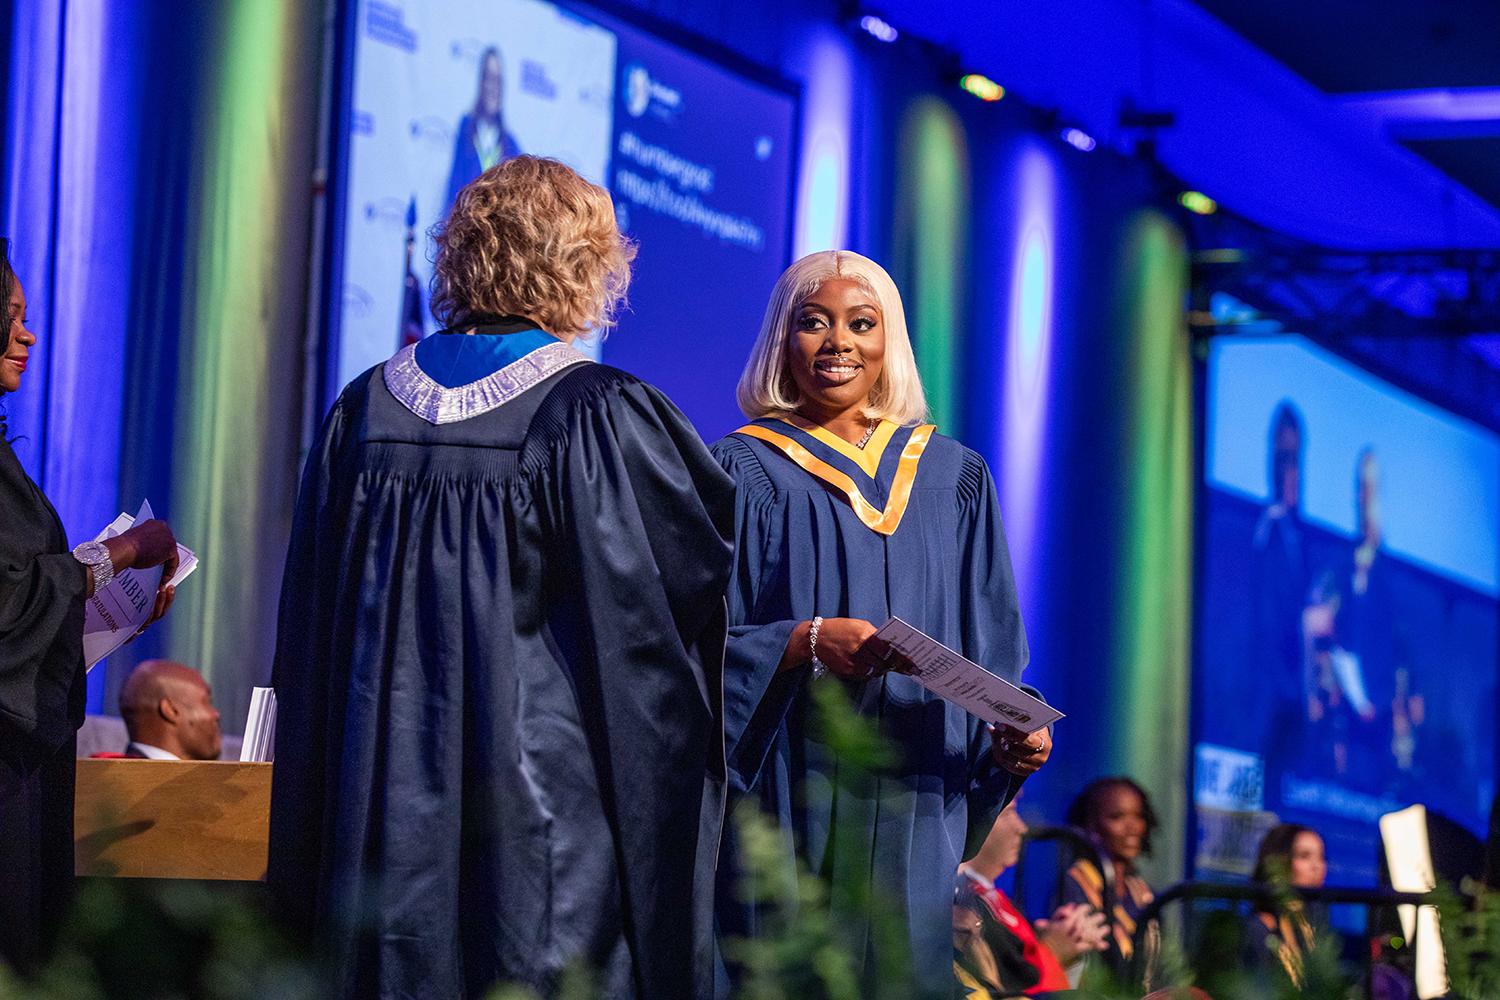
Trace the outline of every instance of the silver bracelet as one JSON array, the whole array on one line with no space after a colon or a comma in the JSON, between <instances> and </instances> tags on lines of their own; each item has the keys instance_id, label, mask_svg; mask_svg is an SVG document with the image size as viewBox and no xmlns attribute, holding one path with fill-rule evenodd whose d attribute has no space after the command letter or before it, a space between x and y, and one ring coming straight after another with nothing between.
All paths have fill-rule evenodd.
<instances>
[{"instance_id":1,"label":"silver bracelet","mask_svg":"<svg viewBox=\"0 0 1500 1000\"><path fill-rule=\"evenodd\" d=\"M810 633L811 670L813 679L822 678L828 671L827 665L817 657L816 646L820 629L824 619L820 616L816 616L811 620Z\"/></svg>"}]
</instances>

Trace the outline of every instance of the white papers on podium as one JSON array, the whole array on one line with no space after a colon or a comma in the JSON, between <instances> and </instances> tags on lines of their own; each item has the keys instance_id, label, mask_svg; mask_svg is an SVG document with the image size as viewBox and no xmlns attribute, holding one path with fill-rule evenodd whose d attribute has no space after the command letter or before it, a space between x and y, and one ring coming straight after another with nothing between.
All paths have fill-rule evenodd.
<instances>
[{"instance_id":1,"label":"white papers on podium","mask_svg":"<svg viewBox=\"0 0 1500 1000\"><path fill-rule=\"evenodd\" d=\"M1405 809L1380 816L1379 825L1392 888L1401 892L1424 893L1432 891L1437 883L1430 847L1426 808L1420 803ZM1437 907L1429 905L1399 905L1397 909L1405 939L1414 944L1416 959L1414 978L1419 1000L1430 1000L1448 995L1450 987L1446 971L1446 960Z\"/></svg>"},{"instance_id":2,"label":"white papers on podium","mask_svg":"<svg viewBox=\"0 0 1500 1000\"><path fill-rule=\"evenodd\" d=\"M267 687L254 687L241 749L240 762L268 762L274 760L274 747L277 705L274 689Z\"/></svg>"},{"instance_id":3,"label":"white papers on podium","mask_svg":"<svg viewBox=\"0 0 1500 1000\"><path fill-rule=\"evenodd\" d=\"M908 674L924 687L987 722L1009 726L1029 734L1063 717L1063 713L994 674L900 619L893 617L878 629L873 638L885 643L910 663Z\"/></svg>"},{"instance_id":4,"label":"white papers on podium","mask_svg":"<svg viewBox=\"0 0 1500 1000\"><path fill-rule=\"evenodd\" d=\"M108 585L85 602L84 651L86 667L91 668L136 634L150 618L162 571L159 566L148 570L127 569L117 573ZM143 503L135 517L122 513L93 540L100 541L116 537L139 521L149 520L154 516L148 501ZM193 572L198 562L196 555L179 544L178 549L179 566L169 584L175 586Z\"/></svg>"}]
</instances>

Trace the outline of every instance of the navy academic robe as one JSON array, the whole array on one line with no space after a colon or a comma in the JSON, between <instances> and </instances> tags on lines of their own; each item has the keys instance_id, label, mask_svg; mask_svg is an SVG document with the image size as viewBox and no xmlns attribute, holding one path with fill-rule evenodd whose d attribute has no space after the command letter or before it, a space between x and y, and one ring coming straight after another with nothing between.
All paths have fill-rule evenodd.
<instances>
[{"instance_id":1,"label":"navy academic robe","mask_svg":"<svg viewBox=\"0 0 1500 1000\"><path fill-rule=\"evenodd\" d=\"M353 381L334 406L307 461L284 580L274 678L279 704L268 879L292 925L328 947L341 996L477 997L502 980L552 994L566 968L590 966L603 996L699 997L711 989L711 885L724 799L720 703L725 586L730 563L733 487L681 413L656 389L533 330L498 336L436 335Z\"/></svg>"},{"instance_id":2,"label":"navy academic robe","mask_svg":"<svg viewBox=\"0 0 1500 1000\"><path fill-rule=\"evenodd\" d=\"M830 677L811 682L808 667L776 672L794 625L815 616L864 618L877 626L897 615L1006 679L1018 682L1028 654L992 478L980 456L930 428L882 424L863 452L820 429L809 431L777 419L763 419L717 442L713 452L737 483L736 558L729 589L730 636L726 658L725 709L731 783L738 795L755 798L788 835L786 852L829 880L865 880L905 926L916 983L912 995L943 995L952 989L951 913L956 871L971 835L983 836L1021 781L994 764L983 723L904 676L892 673L868 683L846 683ZM901 750L904 760L896 770L851 780L809 722L808 684L842 684L860 713ZM756 934L757 915L735 899L733 850L727 854L718 897L722 934ZM840 914L868 983L883 962L860 914Z\"/></svg>"}]
</instances>

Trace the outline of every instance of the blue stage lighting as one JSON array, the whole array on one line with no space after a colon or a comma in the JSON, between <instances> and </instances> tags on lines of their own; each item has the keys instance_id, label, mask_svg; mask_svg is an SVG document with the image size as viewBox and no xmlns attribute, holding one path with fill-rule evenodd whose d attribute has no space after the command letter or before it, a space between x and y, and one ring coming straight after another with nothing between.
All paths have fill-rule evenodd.
<instances>
[{"instance_id":1,"label":"blue stage lighting","mask_svg":"<svg viewBox=\"0 0 1500 1000\"><path fill-rule=\"evenodd\" d=\"M880 41L887 43L893 43L898 39L899 33L895 27L876 15L870 14L861 17L859 21L860 27L869 34Z\"/></svg>"},{"instance_id":2,"label":"blue stage lighting","mask_svg":"<svg viewBox=\"0 0 1500 1000\"><path fill-rule=\"evenodd\" d=\"M1062 130L1060 138L1074 148L1084 152L1089 152L1095 150L1097 144L1094 138L1077 128L1070 127Z\"/></svg>"}]
</instances>

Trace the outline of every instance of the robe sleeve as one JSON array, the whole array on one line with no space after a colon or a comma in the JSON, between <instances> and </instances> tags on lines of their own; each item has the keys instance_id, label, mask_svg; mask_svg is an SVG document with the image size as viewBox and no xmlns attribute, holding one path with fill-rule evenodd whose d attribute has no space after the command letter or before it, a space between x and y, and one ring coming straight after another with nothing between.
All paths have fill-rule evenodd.
<instances>
[{"instance_id":1,"label":"robe sleeve","mask_svg":"<svg viewBox=\"0 0 1500 1000\"><path fill-rule=\"evenodd\" d=\"M710 973L711 929L707 907L695 908L709 890L722 812L722 661L724 645L724 592L731 560L733 486L686 419L657 389L601 366L589 366L550 398L532 425L565 424L552 438L544 528L554 581L548 586L562 597L552 631L571 669L591 754L615 844L627 938L638 967L643 995L677 995L693 977ZM701 934L685 933L692 915L702 917ZM711 799L713 816L704 821L704 805Z\"/></svg>"},{"instance_id":2,"label":"robe sleeve","mask_svg":"<svg viewBox=\"0 0 1500 1000\"><path fill-rule=\"evenodd\" d=\"M5 678L8 687L45 653L61 645L75 649L78 655L56 658L74 661L82 657L82 608L87 582L87 569L70 554L48 554L35 555L24 563L0 565L0 675ZM71 668L65 681L72 683Z\"/></svg>"},{"instance_id":3,"label":"robe sleeve","mask_svg":"<svg viewBox=\"0 0 1500 1000\"><path fill-rule=\"evenodd\" d=\"M68 553L37 552L49 544L45 538L0 536L0 712L27 733L37 733L41 714L50 714L48 706L66 707L70 690L82 659L82 639L87 570ZM14 504L27 503L35 494L7 476L0 483L0 498L8 512ZM13 469L19 478L19 464L11 457L4 472ZM14 518L11 524L0 525L0 531L14 532ZM58 734L45 734L50 741Z\"/></svg>"},{"instance_id":4,"label":"robe sleeve","mask_svg":"<svg viewBox=\"0 0 1500 1000\"><path fill-rule=\"evenodd\" d=\"M281 593L272 682L277 697L276 764L273 770L268 881L283 914L300 933L311 934L318 928L321 900L313 887L327 882L319 875L324 863L322 851L327 839L326 801L330 748L339 746L338 721L329 717L329 687L336 682L323 671L326 664L334 662L333 633L341 558L338 550L345 535L336 489L337 471L348 434L347 401L342 396L327 416L306 462L296 504Z\"/></svg>"},{"instance_id":5,"label":"robe sleeve","mask_svg":"<svg viewBox=\"0 0 1500 1000\"><path fill-rule=\"evenodd\" d=\"M1012 568L993 480L981 457L966 451L959 478L960 530L959 548L963 646L964 655L1039 698L1041 693L1019 682L1030 655L1021 617ZM971 719L969 744L970 782L968 797L969 845L972 850L982 843L1000 810L1015 796L1023 780L1000 767L992 756L987 728L977 719Z\"/></svg>"},{"instance_id":6,"label":"robe sleeve","mask_svg":"<svg viewBox=\"0 0 1500 1000\"><path fill-rule=\"evenodd\" d=\"M729 632L725 661L725 742L731 788L742 794L754 788L789 707L806 679L806 670L777 670L798 619L779 620L761 624L747 624L756 614L759 586L773 526L773 489L758 460L744 443L730 436L713 445L714 456L737 483L734 529L735 545L734 567L728 587Z\"/></svg>"},{"instance_id":7,"label":"robe sleeve","mask_svg":"<svg viewBox=\"0 0 1500 1000\"><path fill-rule=\"evenodd\" d=\"M27 732L37 729L39 704L67 705L67 694L82 659L83 609L87 570L70 554L40 554L22 562L0 564L0 711ZM37 676L38 664L59 666L56 677ZM56 698L38 697L41 689L58 689Z\"/></svg>"}]
</instances>

